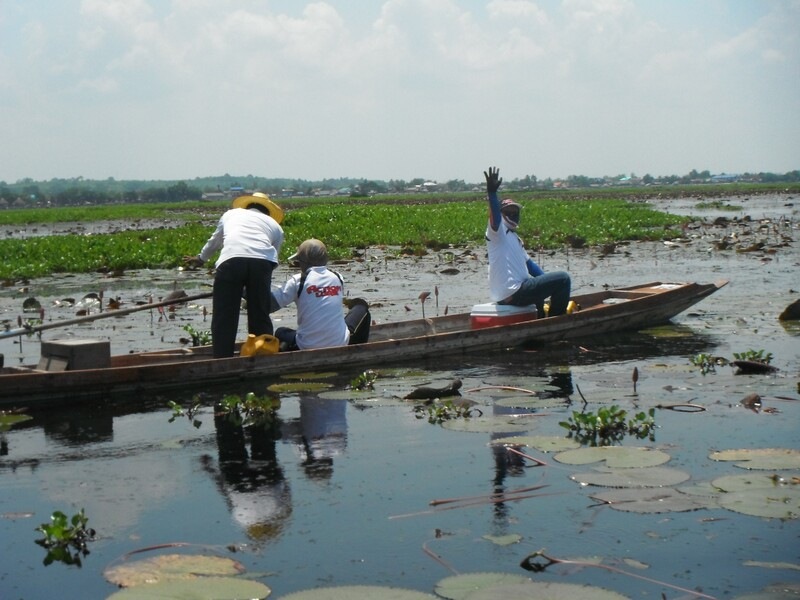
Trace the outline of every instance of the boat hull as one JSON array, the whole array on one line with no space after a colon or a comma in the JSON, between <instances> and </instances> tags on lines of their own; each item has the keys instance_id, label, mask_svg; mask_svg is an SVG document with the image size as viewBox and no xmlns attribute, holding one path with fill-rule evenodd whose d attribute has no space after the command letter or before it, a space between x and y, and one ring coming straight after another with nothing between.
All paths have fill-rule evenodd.
<instances>
[{"instance_id":1,"label":"boat hull","mask_svg":"<svg viewBox=\"0 0 800 600\"><path fill-rule=\"evenodd\" d=\"M29 409L90 399L109 398L152 390L184 389L323 369L371 367L437 357L487 351L527 344L542 344L638 329L665 323L724 286L727 281L711 284L683 284L655 282L633 287L608 290L573 297L581 308L573 314L476 329L471 328L469 313L375 325L366 344L256 356L212 359L210 347L183 348L110 357L111 365L106 368L57 371L42 371L33 366L3 368L0 374L0 407Z\"/></svg>"}]
</instances>

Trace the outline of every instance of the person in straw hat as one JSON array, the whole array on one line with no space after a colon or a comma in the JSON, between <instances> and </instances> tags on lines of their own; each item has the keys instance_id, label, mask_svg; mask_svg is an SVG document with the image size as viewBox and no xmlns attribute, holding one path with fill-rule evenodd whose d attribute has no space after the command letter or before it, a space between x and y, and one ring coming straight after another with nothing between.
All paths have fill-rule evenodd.
<instances>
[{"instance_id":1,"label":"person in straw hat","mask_svg":"<svg viewBox=\"0 0 800 600\"><path fill-rule=\"evenodd\" d=\"M283 210L265 194L258 192L252 194L240 196L233 200L232 206L219 219L216 229L197 256L183 258L189 267L201 267L216 251L222 249L215 264L216 269L213 288L211 332L214 358L232 357L234 353L242 297L247 300L248 332L255 335L273 334L273 325L269 315L271 299L270 294L273 270L277 266L279 253L284 240L284 232L280 225L284 216Z\"/></svg>"},{"instance_id":2,"label":"person in straw hat","mask_svg":"<svg viewBox=\"0 0 800 600\"><path fill-rule=\"evenodd\" d=\"M545 316L544 305L545 298L550 298L549 317L566 313L571 291L571 279L569 273L562 271L544 272L528 255L521 240L516 232L520 219L521 205L511 199L498 200L498 191L502 182L497 167L490 167L488 172L484 171L487 187L487 194L489 205L489 222L485 234L488 248L490 297L492 301L501 304L520 306L536 305L539 318Z\"/></svg>"},{"instance_id":3,"label":"person in straw hat","mask_svg":"<svg viewBox=\"0 0 800 600\"><path fill-rule=\"evenodd\" d=\"M349 300L350 308L346 316L343 311L345 300L343 279L341 275L327 267L328 255L326 245L318 239L310 238L299 245L296 253L288 259L289 264L299 268L299 272L289 277L282 287L272 291L273 312L294 302L297 306L297 329L279 326L274 335L281 341L281 351L339 346L367 342L371 318L366 301L359 299Z\"/></svg>"}]
</instances>

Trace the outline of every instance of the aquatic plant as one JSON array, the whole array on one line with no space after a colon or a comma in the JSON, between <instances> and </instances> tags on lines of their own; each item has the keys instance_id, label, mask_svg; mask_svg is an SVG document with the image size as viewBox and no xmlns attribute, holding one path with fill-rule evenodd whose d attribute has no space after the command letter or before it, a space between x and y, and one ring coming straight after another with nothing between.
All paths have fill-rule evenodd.
<instances>
[{"instance_id":1,"label":"aquatic plant","mask_svg":"<svg viewBox=\"0 0 800 600\"><path fill-rule=\"evenodd\" d=\"M199 428L203 423L194 417L199 411L202 406L198 403L194 403L190 408L185 409L179 404L171 400L167 403L173 412L171 417L169 420L170 423L174 422L177 418L186 417L192 423L195 428Z\"/></svg>"},{"instance_id":2,"label":"aquatic plant","mask_svg":"<svg viewBox=\"0 0 800 600\"><path fill-rule=\"evenodd\" d=\"M434 424L441 424L446 421L459 418L468 419L477 414L482 414L482 411L474 407L461 403L455 403L449 399L443 402L439 402L435 401L429 404L422 404L414 407L415 416L419 419L427 417L429 423Z\"/></svg>"},{"instance_id":3,"label":"aquatic plant","mask_svg":"<svg viewBox=\"0 0 800 600\"><path fill-rule=\"evenodd\" d=\"M468 244L482 244L486 221L485 207L477 207L475 201L445 201L432 195L425 201L401 199L395 203L371 201L357 204L319 201L294 208L286 215L286 238L282 252L284 258L303 240L312 236L325 240L331 260L351 258L352 249L380 245L410 249L416 254ZM82 235L69 234L0 240L0 254L16 258L0 265L0 279L40 277L54 273L122 272L133 269L180 267L183 256L196 254L213 230L213 226L196 221L199 217L187 208L169 213L171 221L184 220L182 225L167 229L130 229L106 234ZM688 218L657 211L646 205L631 203L621 197L580 199L548 198L520 195L519 200L526 208L527 226L523 225L521 233L530 249L552 249L566 246L576 235L592 245L631 240L658 240L680 236L678 226ZM104 220L140 221L142 217L132 218L135 206L119 206L119 214L111 207L103 207ZM50 219L65 208L48 209ZM10 215L4 213L0 218L0 224Z\"/></svg>"},{"instance_id":4,"label":"aquatic plant","mask_svg":"<svg viewBox=\"0 0 800 600\"><path fill-rule=\"evenodd\" d=\"M378 376L377 372L370 370L366 370L356 377L350 382L350 389L362 391L367 390L374 390L374 382L377 380Z\"/></svg>"},{"instance_id":5,"label":"aquatic plant","mask_svg":"<svg viewBox=\"0 0 800 600\"><path fill-rule=\"evenodd\" d=\"M620 441L627 435L632 435L639 439L649 438L654 441L655 422L654 418L655 407L646 412L639 412L628 418L628 412L616 405L598 408L597 413L573 411L572 416L566 421L560 421L559 425L569 430L568 437L573 437L582 444L607 446Z\"/></svg>"},{"instance_id":6,"label":"aquatic plant","mask_svg":"<svg viewBox=\"0 0 800 600\"><path fill-rule=\"evenodd\" d=\"M212 344L212 336L211 331L207 330L203 331L197 330L189 323L182 328L190 335L192 342L192 346L204 346Z\"/></svg>"},{"instance_id":7,"label":"aquatic plant","mask_svg":"<svg viewBox=\"0 0 800 600\"><path fill-rule=\"evenodd\" d=\"M712 372L715 372L716 365L720 363L720 359L705 353L699 353L690 359L691 363L696 366L700 367L702 375Z\"/></svg>"},{"instance_id":8,"label":"aquatic plant","mask_svg":"<svg viewBox=\"0 0 800 600\"><path fill-rule=\"evenodd\" d=\"M765 350L761 349L757 351L753 349L752 349L739 353L733 353L736 360L745 361L750 361L765 364L770 364L773 357L772 353L765 353Z\"/></svg>"},{"instance_id":9,"label":"aquatic plant","mask_svg":"<svg viewBox=\"0 0 800 600\"><path fill-rule=\"evenodd\" d=\"M89 521L83 510L69 518L61 511L52 512L50 523L44 523L35 529L44 534L44 538L36 540L36 543L48 549L48 553L43 564L48 565L55 561L81 566L81 558L89 554L87 543L94 540L96 533L94 529L87 527Z\"/></svg>"},{"instance_id":10,"label":"aquatic plant","mask_svg":"<svg viewBox=\"0 0 800 600\"><path fill-rule=\"evenodd\" d=\"M268 394L261 396L249 391L243 398L238 395L226 395L219 403L220 410L223 415L232 420L235 424L244 426L261 425L272 423L278 410L280 409L281 403L279 396Z\"/></svg>"}]
</instances>

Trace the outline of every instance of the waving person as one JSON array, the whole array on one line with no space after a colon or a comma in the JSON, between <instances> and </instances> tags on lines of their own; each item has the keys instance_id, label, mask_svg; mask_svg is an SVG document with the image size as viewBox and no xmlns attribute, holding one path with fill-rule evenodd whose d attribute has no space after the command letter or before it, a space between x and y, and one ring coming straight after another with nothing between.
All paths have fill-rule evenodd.
<instances>
[{"instance_id":1,"label":"waving person","mask_svg":"<svg viewBox=\"0 0 800 600\"><path fill-rule=\"evenodd\" d=\"M528 255L521 240L516 232L520 221L521 205L510 199L498 200L498 191L503 180L499 176L499 169L491 166L488 171L484 171L487 187L487 195L489 206L489 221L486 231L486 236L488 251L490 296L491 300L499 304L519 306L536 305L539 317L545 316L544 307L544 299L550 298L549 316L565 314L569 302L571 290L571 279L568 273L559 271L545 273Z\"/></svg>"}]
</instances>

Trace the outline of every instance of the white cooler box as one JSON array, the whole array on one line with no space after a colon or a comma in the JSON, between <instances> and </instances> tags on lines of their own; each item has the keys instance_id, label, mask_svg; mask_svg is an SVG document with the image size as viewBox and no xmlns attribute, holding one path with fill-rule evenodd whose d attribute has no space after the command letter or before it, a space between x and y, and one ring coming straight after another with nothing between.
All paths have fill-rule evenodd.
<instances>
[{"instance_id":1,"label":"white cooler box","mask_svg":"<svg viewBox=\"0 0 800 600\"><path fill-rule=\"evenodd\" d=\"M500 325L505 325L532 320L537 318L537 310L535 305L527 306L499 305L495 303L484 303L473 306L470 314L471 318L471 325L472 329L476 329Z\"/></svg>"}]
</instances>

